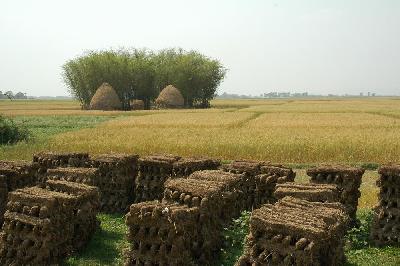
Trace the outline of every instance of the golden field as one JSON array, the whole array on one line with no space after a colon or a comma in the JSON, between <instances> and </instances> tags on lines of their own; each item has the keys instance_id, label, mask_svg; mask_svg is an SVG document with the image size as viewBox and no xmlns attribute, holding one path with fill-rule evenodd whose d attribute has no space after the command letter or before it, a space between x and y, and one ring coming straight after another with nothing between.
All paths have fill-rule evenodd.
<instances>
[{"instance_id":1,"label":"golden field","mask_svg":"<svg viewBox=\"0 0 400 266\"><path fill-rule=\"evenodd\" d=\"M73 119L78 116L112 116L105 122L97 124L93 127L70 131L52 136L39 148L59 151L86 151L92 153L123 152L132 152L141 154L160 153L172 153L187 156L210 156L228 160L240 158L245 159L259 159L282 163L311 164L329 162L357 164L366 162L383 163L400 160L400 98L376 98L326 99L254 100L213 100L211 109L195 110L162 110L119 112L82 111L76 101L0 101L0 113L16 117L47 116L67 116ZM27 145L21 145L19 149L10 148L3 151L13 157L20 157L20 152L25 158L32 149Z\"/></svg>"}]
</instances>

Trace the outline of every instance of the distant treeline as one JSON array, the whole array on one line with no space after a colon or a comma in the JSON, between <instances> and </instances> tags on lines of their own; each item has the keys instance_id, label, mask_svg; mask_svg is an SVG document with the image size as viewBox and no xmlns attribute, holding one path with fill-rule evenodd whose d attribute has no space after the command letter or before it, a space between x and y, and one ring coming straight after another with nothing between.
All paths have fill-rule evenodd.
<instances>
[{"instance_id":1,"label":"distant treeline","mask_svg":"<svg viewBox=\"0 0 400 266\"><path fill-rule=\"evenodd\" d=\"M20 92L15 93L15 95L12 91L8 91L4 92L0 91L0 99L27 99L26 93Z\"/></svg>"},{"instance_id":2,"label":"distant treeline","mask_svg":"<svg viewBox=\"0 0 400 266\"><path fill-rule=\"evenodd\" d=\"M96 51L88 51L83 55L68 61L63 67L63 78L72 95L82 102L83 107L87 107L97 88L104 82L108 82L116 91L123 104L124 109L129 109L129 103L131 99L139 99L144 101L146 110L150 108L151 104L165 86L172 84L180 90L184 98L186 107L208 107L210 100L214 98L217 88L225 76L226 70L218 60L212 59L196 51L186 51L182 49L167 49L156 52L145 49L122 49L118 50Z\"/></svg>"}]
</instances>

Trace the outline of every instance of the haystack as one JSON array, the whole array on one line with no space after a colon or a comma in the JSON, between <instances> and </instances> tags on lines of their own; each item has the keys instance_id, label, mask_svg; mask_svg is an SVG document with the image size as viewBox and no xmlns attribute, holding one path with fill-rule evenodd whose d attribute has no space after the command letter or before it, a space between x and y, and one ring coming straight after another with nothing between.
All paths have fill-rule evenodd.
<instances>
[{"instance_id":1,"label":"haystack","mask_svg":"<svg viewBox=\"0 0 400 266\"><path fill-rule=\"evenodd\" d=\"M90 104L90 109L93 110L115 110L120 109L122 108L122 104L120 99L115 91L111 85L107 83L103 83L97 90L93 97L92 98Z\"/></svg>"},{"instance_id":2,"label":"haystack","mask_svg":"<svg viewBox=\"0 0 400 266\"><path fill-rule=\"evenodd\" d=\"M155 102L156 102L157 107L162 108L182 108L184 105L184 99L181 93L178 89L171 85L169 85L163 89L160 93L158 97Z\"/></svg>"}]
</instances>

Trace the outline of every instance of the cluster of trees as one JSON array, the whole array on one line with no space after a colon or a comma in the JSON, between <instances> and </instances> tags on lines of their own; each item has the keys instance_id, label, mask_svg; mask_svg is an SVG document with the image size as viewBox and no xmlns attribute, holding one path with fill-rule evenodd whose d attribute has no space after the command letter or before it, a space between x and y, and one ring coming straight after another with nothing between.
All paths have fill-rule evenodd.
<instances>
[{"instance_id":1,"label":"cluster of trees","mask_svg":"<svg viewBox=\"0 0 400 266\"><path fill-rule=\"evenodd\" d=\"M23 140L28 140L30 137L30 133L26 127L20 124L15 123L13 119L3 116L0 113L0 145L9 144L13 144Z\"/></svg>"},{"instance_id":2,"label":"cluster of trees","mask_svg":"<svg viewBox=\"0 0 400 266\"><path fill-rule=\"evenodd\" d=\"M15 94L11 91L7 91L3 93L4 92L0 91L0 99L27 99L26 93L19 92Z\"/></svg>"},{"instance_id":3,"label":"cluster of trees","mask_svg":"<svg viewBox=\"0 0 400 266\"><path fill-rule=\"evenodd\" d=\"M145 49L119 49L121 50L90 51L79 57L68 61L63 67L63 80L73 96L80 100L84 108L90 105L90 101L96 90L103 82L108 82L116 91L123 104L124 109L130 109L129 101L133 99L139 99L144 101L146 110L150 108L151 104L165 86L171 84L180 90L184 98L186 107L209 107L209 102L216 94L216 90L226 74L226 70L219 61L205 56L195 51L186 51L182 49L167 49L156 52Z\"/></svg>"}]
</instances>

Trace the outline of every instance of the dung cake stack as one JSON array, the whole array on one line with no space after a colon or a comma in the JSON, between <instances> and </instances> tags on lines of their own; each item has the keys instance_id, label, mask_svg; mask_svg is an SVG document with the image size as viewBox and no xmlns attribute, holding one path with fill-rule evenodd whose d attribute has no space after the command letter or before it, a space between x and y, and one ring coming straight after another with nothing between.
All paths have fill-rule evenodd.
<instances>
[{"instance_id":1,"label":"dung cake stack","mask_svg":"<svg viewBox=\"0 0 400 266\"><path fill-rule=\"evenodd\" d=\"M272 183L274 183L272 179L267 180L266 178L260 179L261 170L261 166L269 164L269 162L249 160L236 160L227 165L223 165L222 168L225 171L232 173L240 174L244 174L245 176L247 186L243 190L243 192L246 197L246 209L250 209L257 206L261 200L260 198L263 190L264 186L270 187Z\"/></svg>"},{"instance_id":2,"label":"dung cake stack","mask_svg":"<svg viewBox=\"0 0 400 266\"><path fill-rule=\"evenodd\" d=\"M67 153L45 152L41 152L33 155L33 162L40 164L39 174L44 174L47 169L61 167L89 167L89 157L88 153Z\"/></svg>"},{"instance_id":3,"label":"dung cake stack","mask_svg":"<svg viewBox=\"0 0 400 266\"><path fill-rule=\"evenodd\" d=\"M245 198L243 194L244 182L243 174L235 174L217 170L205 170L195 172L185 179L181 178L168 180L165 184L165 188L163 202L172 203L173 202L186 205L189 207L197 206L201 206L202 210L214 216L214 222L219 221L220 224L226 224L232 218L239 215L241 211L245 209Z\"/></svg>"},{"instance_id":4,"label":"dung cake stack","mask_svg":"<svg viewBox=\"0 0 400 266\"><path fill-rule=\"evenodd\" d=\"M46 175L43 175L40 179L40 184L44 184L48 180L62 180L64 181L80 183L92 186L98 186L99 180L99 176L100 176L98 168L82 168L68 167L64 168L60 167L61 168L48 169Z\"/></svg>"},{"instance_id":5,"label":"dung cake stack","mask_svg":"<svg viewBox=\"0 0 400 266\"><path fill-rule=\"evenodd\" d=\"M400 165L396 165L388 165L382 166L379 170L380 177L377 182L377 186L380 188L379 197L379 203L375 210L375 214L371 230L371 238L377 246L391 245L400 246Z\"/></svg>"},{"instance_id":6,"label":"dung cake stack","mask_svg":"<svg viewBox=\"0 0 400 266\"><path fill-rule=\"evenodd\" d=\"M5 211L5 207L7 202L7 193L14 190L28 186L36 185L37 177L38 165L34 163L23 161L0 161L0 228L3 222L3 215Z\"/></svg>"},{"instance_id":7,"label":"dung cake stack","mask_svg":"<svg viewBox=\"0 0 400 266\"><path fill-rule=\"evenodd\" d=\"M345 260L343 246L347 220L347 216L342 204L338 203L327 203L311 202L290 197L286 197L273 204L265 204L259 209L253 211L250 221L250 232L246 239L246 246L244 254L241 256L236 265L320 265L342 265Z\"/></svg>"},{"instance_id":8,"label":"dung cake stack","mask_svg":"<svg viewBox=\"0 0 400 266\"><path fill-rule=\"evenodd\" d=\"M99 204L98 192L97 188L75 183L60 181L48 181L45 188L35 187L20 189L9 193L7 208L4 218L3 231L0 237L0 265L45 265L54 264L71 252L82 247L87 241L98 225L96 218Z\"/></svg>"},{"instance_id":9,"label":"dung cake stack","mask_svg":"<svg viewBox=\"0 0 400 266\"><path fill-rule=\"evenodd\" d=\"M244 194L248 196L246 209L256 208L265 203L273 203L276 199L272 196L277 183L291 182L294 181L295 174L290 168L264 161L242 160L238 160L222 167L226 171L233 173L244 173L249 185L244 190Z\"/></svg>"},{"instance_id":10,"label":"dung cake stack","mask_svg":"<svg viewBox=\"0 0 400 266\"><path fill-rule=\"evenodd\" d=\"M243 183L243 175L223 172L221 171L206 170L195 172L187 178L171 179L165 183L165 191L163 201L164 204L179 204L188 208L198 207L200 212L199 216L197 233L191 233L199 236L191 246L193 259L200 265L204 265L210 263L215 257L222 245L223 235L222 237L223 228L231 222L232 218L237 217L240 213L240 209L244 206L241 188Z\"/></svg>"},{"instance_id":11,"label":"dung cake stack","mask_svg":"<svg viewBox=\"0 0 400 266\"><path fill-rule=\"evenodd\" d=\"M338 188L339 193L340 201L345 207L350 218L350 226L355 226L358 224L356 214L358 204L358 200L361 194L359 190L364 172L365 170L361 168L340 166L331 166L327 165L313 168L307 170L307 174L311 177L311 183L330 184L335 184Z\"/></svg>"},{"instance_id":12,"label":"dung cake stack","mask_svg":"<svg viewBox=\"0 0 400 266\"><path fill-rule=\"evenodd\" d=\"M0 175L4 175L7 183L8 191L11 191L28 186L36 185L37 180L38 164L25 161L0 161Z\"/></svg>"},{"instance_id":13,"label":"dung cake stack","mask_svg":"<svg viewBox=\"0 0 400 266\"><path fill-rule=\"evenodd\" d=\"M193 172L203 170L214 170L219 168L221 164L222 163L218 160L207 158L182 158L173 163L173 172L172 177L177 178L182 177L186 177L193 173Z\"/></svg>"},{"instance_id":14,"label":"dung cake stack","mask_svg":"<svg viewBox=\"0 0 400 266\"><path fill-rule=\"evenodd\" d=\"M138 163L139 167L138 175L135 181L135 197L134 202L138 203L139 202L155 200L161 200L164 189L164 183L169 177L173 175L173 166L180 158L179 156L167 155L153 155L151 156L147 156L139 159Z\"/></svg>"},{"instance_id":15,"label":"dung cake stack","mask_svg":"<svg viewBox=\"0 0 400 266\"><path fill-rule=\"evenodd\" d=\"M293 182L295 178L296 174L292 169L279 164L269 164L265 165L262 165L260 169L261 174L273 175L274 176L278 178L277 181L278 183Z\"/></svg>"},{"instance_id":16,"label":"dung cake stack","mask_svg":"<svg viewBox=\"0 0 400 266\"><path fill-rule=\"evenodd\" d=\"M272 203L276 201L274 196L274 192L278 183L293 182L295 177L295 172L290 168L285 167L281 165L275 164L265 164L260 166L260 174L256 176L256 186L254 207L258 207L266 203Z\"/></svg>"},{"instance_id":17,"label":"dung cake stack","mask_svg":"<svg viewBox=\"0 0 400 266\"><path fill-rule=\"evenodd\" d=\"M112 213L117 212L125 212L133 201L134 195L135 181L138 171L138 155L116 154L108 154L104 155L100 155L91 159L91 166L98 169L91 178L97 180L95 182L95 186L99 187L101 195L101 211Z\"/></svg>"},{"instance_id":18,"label":"dung cake stack","mask_svg":"<svg viewBox=\"0 0 400 266\"><path fill-rule=\"evenodd\" d=\"M129 213L126 216L126 223L129 229L128 236L128 240L130 243L130 248L127 254L126 265L194 265L190 247L195 244L198 238L197 231L198 231L199 207L190 208L174 204L162 204L156 201L154 202L144 202L131 205Z\"/></svg>"},{"instance_id":19,"label":"dung cake stack","mask_svg":"<svg viewBox=\"0 0 400 266\"><path fill-rule=\"evenodd\" d=\"M7 200L8 189L7 187L6 178L4 175L0 175L0 229L3 223L3 216L6 208Z\"/></svg>"},{"instance_id":20,"label":"dung cake stack","mask_svg":"<svg viewBox=\"0 0 400 266\"><path fill-rule=\"evenodd\" d=\"M338 190L336 185L326 184L321 184L311 183L305 184L290 182L281 184L277 184L276 189L274 195L276 199L281 199L287 196L291 196L297 198L313 202L339 202L339 195Z\"/></svg>"},{"instance_id":21,"label":"dung cake stack","mask_svg":"<svg viewBox=\"0 0 400 266\"><path fill-rule=\"evenodd\" d=\"M235 212L235 199L239 198L240 192L237 188L242 180L242 176L220 171L200 171L194 173L187 178L180 178L170 179L165 182L165 190L162 202L157 201L132 204L126 221L129 227L129 238L131 245L127 265L209 265L218 253L222 243L222 233L224 226L228 224Z\"/></svg>"}]
</instances>

